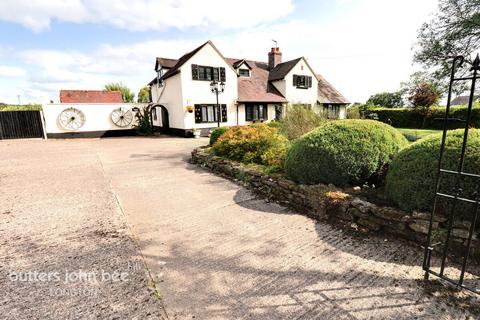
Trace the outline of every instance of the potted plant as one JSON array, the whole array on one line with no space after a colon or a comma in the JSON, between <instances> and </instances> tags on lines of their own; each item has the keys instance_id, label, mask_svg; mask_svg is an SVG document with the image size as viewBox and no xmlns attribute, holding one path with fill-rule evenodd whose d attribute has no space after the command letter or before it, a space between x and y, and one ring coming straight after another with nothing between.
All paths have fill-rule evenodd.
<instances>
[{"instance_id":1,"label":"potted plant","mask_svg":"<svg viewBox=\"0 0 480 320\"><path fill-rule=\"evenodd\" d=\"M197 128L193 128L192 131L195 139L196 138L200 138L201 132L201 130Z\"/></svg>"},{"instance_id":2,"label":"potted plant","mask_svg":"<svg viewBox=\"0 0 480 320\"><path fill-rule=\"evenodd\" d=\"M194 107L190 105L186 106L186 109L188 113L193 113L194 109Z\"/></svg>"}]
</instances>

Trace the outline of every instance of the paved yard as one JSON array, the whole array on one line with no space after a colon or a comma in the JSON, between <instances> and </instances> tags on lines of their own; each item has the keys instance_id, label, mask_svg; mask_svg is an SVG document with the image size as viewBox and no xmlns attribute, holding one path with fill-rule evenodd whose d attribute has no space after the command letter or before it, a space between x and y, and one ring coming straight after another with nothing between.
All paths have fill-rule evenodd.
<instances>
[{"instance_id":1,"label":"paved yard","mask_svg":"<svg viewBox=\"0 0 480 320\"><path fill-rule=\"evenodd\" d=\"M428 291L421 286L421 251L394 239L355 236L328 225L291 212L280 206L257 199L245 189L188 163L190 151L207 140L172 138L114 138L84 140L0 141L0 286L5 294L0 299L0 315L10 319L89 318L154 319L163 317L163 303L170 319L476 319L464 308L477 301L445 299L446 290ZM126 281L107 280L97 277L64 281L65 273L72 274L79 269L112 275L115 270L127 274ZM49 273L60 272L60 280L21 279L28 270ZM155 298L152 287L152 278L158 289ZM143 260L147 263L149 274L145 270Z\"/></svg>"}]
</instances>

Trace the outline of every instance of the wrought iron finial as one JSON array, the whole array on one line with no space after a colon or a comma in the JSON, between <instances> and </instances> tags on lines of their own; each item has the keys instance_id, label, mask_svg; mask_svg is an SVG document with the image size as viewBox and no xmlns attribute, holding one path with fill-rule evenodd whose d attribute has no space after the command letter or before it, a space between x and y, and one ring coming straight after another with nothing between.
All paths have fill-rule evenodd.
<instances>
[{"instance_id":1,"label":"wrought iron finial","mask_svg":"<svg viewBox=\"0 0 480 320\"><path fill-rule=\"evenodd\" d=\"M471 71L478 70L480 70L480 57L478 53L475 59L472 63L472 66Z\"/></svg>"}]
</instances>

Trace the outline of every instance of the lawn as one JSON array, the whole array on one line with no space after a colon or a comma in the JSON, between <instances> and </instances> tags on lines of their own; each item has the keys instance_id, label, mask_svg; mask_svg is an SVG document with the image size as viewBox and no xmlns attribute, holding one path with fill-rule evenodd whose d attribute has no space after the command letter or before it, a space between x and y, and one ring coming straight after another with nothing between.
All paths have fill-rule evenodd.
<instances>
[{"instance_id":1,"label":"lawn","mask_svg":"<svg viewBox=\"0 0 480 320\"><path fill-rule=\"evenodd\" d=\"M34 111L38 110L42 110L42 106L39 104L18 105L12 105L0 104L0 112L5 111L30 111L34 110Z\"/></svg>"},{"instance_id":2,"label":"lawn","mask_svg":"<svg viewBox=\"0 0 480 320\"><path fill-rule=\"evenodd\" d=\"M419 129L401 128L397 128L409 141L413 142L423 138L431 134L438 133L442 132L442 130L433 130Z\"/></svg>"}]
</instances>

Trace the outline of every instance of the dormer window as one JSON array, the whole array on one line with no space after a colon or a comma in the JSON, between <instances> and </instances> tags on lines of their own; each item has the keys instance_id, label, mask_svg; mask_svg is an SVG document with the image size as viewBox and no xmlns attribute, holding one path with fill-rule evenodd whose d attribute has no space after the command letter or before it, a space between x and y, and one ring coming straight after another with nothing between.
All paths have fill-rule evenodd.
<instances>
[{"instance_id":1,"label":"dormer window","mask_svg":"<svg viewBox=\"0 0 480 320\"><path fill-rule=\"evenodd\" d=\"M160 67L157 71L157 82L159 87L163 86L163 78L162 80L163 74L163 68L161 65Z\"/></svg>"},{"instance_id":2,"label":"dormer window","mask_svg":"<svg viewBox=\"0 0 480 320\"><path fill-rule=\"evenodd\" d=\"M239 75L243 77L250 77L250 71L249 69L245 69L241 68L243 69L239 69Z\"/></svg>"}]
</instances>

